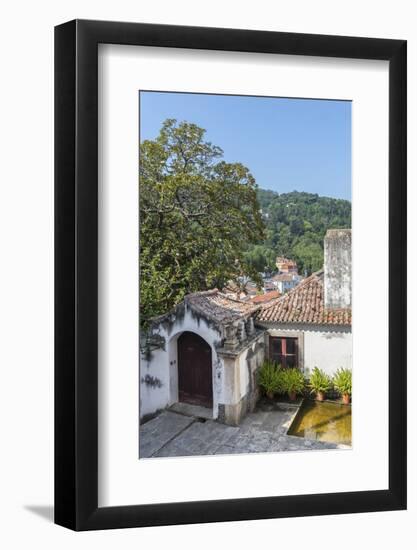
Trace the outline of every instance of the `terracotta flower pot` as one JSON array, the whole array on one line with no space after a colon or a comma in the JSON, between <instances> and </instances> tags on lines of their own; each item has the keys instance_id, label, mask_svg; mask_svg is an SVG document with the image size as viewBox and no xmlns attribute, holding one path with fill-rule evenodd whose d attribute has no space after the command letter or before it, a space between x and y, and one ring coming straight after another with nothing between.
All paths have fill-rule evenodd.
<instances>
[{"instance_id":1,"label":"terracotta flower pot","mask_svg":"<svg viewBox=\"0 0 417 550\"><path fill-rule=\"evenodd\" d=\"M342 400L343 404L348 405L350 402L350 395L348 394L343 394L342 396Z\"/></svg>"},{"instance_id":2,"label":"terracotta flower pot","mask_svg":"<svg viewBox=\"0 0 417 550\"><path fill-rule=\"evenodd\" d=\"M295 401L296 399L296 392L289 392L289 397L290 401Z\"/></svg>"},{"instance_id":3,"label":"terracotta flower pot","mask_svg":"<svg viewBox=\"0 0 417 550\"><path fill-rule=\"evenodd\" d=\"M325 396L324 392L320 391L319 391L317 392L316 393L316 400L321 402L324 401L325 397Z\"/></svg>"}]
</instances>

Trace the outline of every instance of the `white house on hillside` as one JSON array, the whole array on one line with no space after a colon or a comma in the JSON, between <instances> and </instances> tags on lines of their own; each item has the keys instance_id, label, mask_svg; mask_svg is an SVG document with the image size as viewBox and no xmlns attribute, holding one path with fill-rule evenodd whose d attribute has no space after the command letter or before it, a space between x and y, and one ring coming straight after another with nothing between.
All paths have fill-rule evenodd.
<instances>
[{"instance_id":1,"label":"white house on hillside","mask_svg":"<svg viewBox=\"0 0 417 550\"><path fill-rule=\"evenodd\" d=\"M277 290L282 294L283 294L296 287L301 281L302 277L296 273L280 273L271 277L270 281Z\"/></svg>"}]
</instances>

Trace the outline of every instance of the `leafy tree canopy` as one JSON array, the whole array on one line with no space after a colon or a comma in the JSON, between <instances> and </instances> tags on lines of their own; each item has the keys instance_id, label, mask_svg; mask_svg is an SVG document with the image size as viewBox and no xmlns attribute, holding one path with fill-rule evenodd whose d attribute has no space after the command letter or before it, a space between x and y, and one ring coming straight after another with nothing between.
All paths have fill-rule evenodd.
<instances>
[{"instance_id":1,"label":"leafy tree canopy","mask_svg":"<svg viewBox=\"0 0 417 550\"><path fill-rule=\"evenodd\" d=\"M230 280L237 280L244 275L260 282L257 265L247 259L246 253L249 246L264 241L264 226L257 197L255 180L246 167L239 163L226 163L222 158L223 152L220 148L205 140L205 130L194 124L166 119L156 140L144 140L140 146L139 184L140 188L140 257L141 282L140 287L141 323L146 324L150 317L164 313L181 300L188 293L217 287L222 288Z\"/></svg>"}]
</instances>

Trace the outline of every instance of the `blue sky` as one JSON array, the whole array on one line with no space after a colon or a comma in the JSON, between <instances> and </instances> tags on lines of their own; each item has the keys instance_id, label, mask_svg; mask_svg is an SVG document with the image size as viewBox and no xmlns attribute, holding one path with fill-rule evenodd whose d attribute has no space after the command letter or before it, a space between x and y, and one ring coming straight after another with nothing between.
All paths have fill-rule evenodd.
<instances>
[{"instance_id":1,"label":"blue sky","mask_svg":"<svg viewBox=\"0 0 417 550\"><path fill-rule=\"evenodd\" d=\"M162 123L167 117L194 123L207 130L206 139L222 148L226 162L240 162L249 168L261 188L274 190L280 193L296 190L316 193L320 195L351 200L351 102L344 101L276 98L157 92L140 92L140 140L156 138Z\"/></svg>"}]
</instances>

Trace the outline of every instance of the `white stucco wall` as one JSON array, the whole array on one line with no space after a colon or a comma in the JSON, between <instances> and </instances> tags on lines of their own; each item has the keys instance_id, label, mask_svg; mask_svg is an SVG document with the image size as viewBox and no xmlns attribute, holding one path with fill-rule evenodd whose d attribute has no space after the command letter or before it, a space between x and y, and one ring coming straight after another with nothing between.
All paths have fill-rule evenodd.
<instances>
[{"instance_id":1,"label":"white stucco wall","mask_svg":"<svg viewBox=\"0 0 417 550\"><path fill-rule=\"evenodd\" d=\"M265 351L264 340L264 333L257 336L247 347L234 356L225 356L222 363L226 371L230 371L228 376L223 376L224 382L221 394L221 403L228 405L234 405L239 403L242 398L250 394L253 389L254 384L251 380L251 374L263 363Z\"/></svg>"},{"instance_id":2,"label":"white stucco wall","mask_svg":"<svg viewBox=\"0 0 417 550\"><path fill-rule=\"evenodd\" d=\"M167 353L161 350L152 351L152 356L150 361L145 360L142 356L140 359L140 417L156 412L157 410L165 408L170 402L169 362ZM149 377L153 377L150 379L155 379L160 384L153 386L145 381Z\"/></svg>"},{"instance_id":3,"label":"white stucco wall","mask_svg":"<svg viewBox=\"0 0 417 550\"><path fill-rule=\"evenodd\" d=\"M260 367L264 359L264 335L262 334L252 343L250 347L240 354L238 360L239 364L238 399L241 399L251 391L250 373L249 364L250 363L251 370ZM262 342L262 346L258 345Z\"/></svg>"},{"instance_id":4,"label":"white stucco wall","mask_svg":"<svg viewBox=\"0 0 417 550\"><path fill-rule=\"evenodd\" d=\"M212 353L213 399L213 418L217 417L218 405L222 398L222 363L216 352L216 346L222 338L221 333L214 326L209 324L204 318L196 316L190 309L186 308L183 315L177 315L171 324L167 323L161 323L158 328L158 334L165 339L165 350L159 349L152 352L149 361L142 355L140 361L140 417L154 413L178 401L177 339L185 331L194 332L204 339L211 347Z\"/></svg>"},{"instance_id":5,"label":"white stucco wall","mask_svg":"<svg viewBox=\"0 0 417 550\"><path fill-rule=\"evenodd\" d=\"M308 325L300 326L280 324L275 327L269 326L268 333L272 336L295 337L299 338L301 361L306 377L312 370L316 366L331 375L340 367L352 369L352 335L350 329L335 327L331 328Z\"/></svg>"},{"instance_id":6,"label":"white stucco wall","mask_svg":"<svg viewBox=\"0 0 417 550\"><path fill-rule=\"evenodd\" d=\"M305 331L304 336L304 369L308 374L316 366L331 376L339 367L352 369L352 336L351 332L316 330L314 331Z\"/></svg>"}]
</instances>

